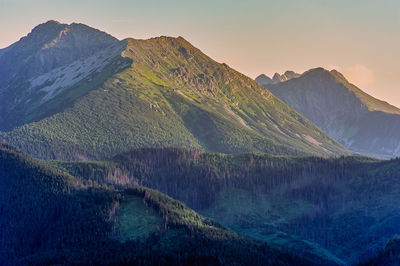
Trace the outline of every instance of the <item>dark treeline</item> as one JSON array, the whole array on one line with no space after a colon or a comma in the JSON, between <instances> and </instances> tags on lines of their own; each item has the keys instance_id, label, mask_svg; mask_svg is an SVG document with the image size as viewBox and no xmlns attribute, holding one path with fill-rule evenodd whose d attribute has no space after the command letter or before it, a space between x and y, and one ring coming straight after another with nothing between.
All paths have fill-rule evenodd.
<instances>
[{"instance_id":1,"label":"dark treeline","mask_svg":"<svg viewBox=\"0 0 400 266\"><path fill-rule=\"evenodd\" d=\"M225 189L236 188L244 188L252 191L254 195L263 194L280 185L290 185L294 186L298 183L310 182L310 178L317 183L309 187L307 191L299 189L293 189L294 196L305 197L310 200L323 200L329 198L330 184L336 184L338 180L348 178L349 174L368 175L370 171L388 163L364 157L344 157L327 159L318 157L289 157L251 154L235 155L229 155L206 153L199 151L191 151L180 149L142 149L120 155L110 161L102 162L63 162L58 164L72 174L79 177L87 185L97 184L123 188L126 185L139 185L154 188L186 203L191 207L197 209L206 208L214 202L216 195ZM396 164L400 166L400 161L391 161ZM400 178L400 173L395 172Z\"/></svg>"},{"instance_id":2,"label":"dark treeline","mask_svg":"<svg viewBox=\"0 0 400 266\"><path fill-rule=\"evenodd\" d=\"M33 159L6 145L0 145L0 265L51 265L58 264L77 265L122 264L145 265L216 265L220 264L251 265L300 265L327 264L334 263L320 259L308 260L270 246L262 242L239 236L211 220L203 218L183 204L159 192L142 187L135 186L122 190L86 187L73 177ZM162 218L165 226L145 237L122 242L112 236L114 214L123 199L128 200L130 195L141 197L147 206L156 210Z\"/></svg>"},{"instance_id":3,"label":"dark treeline","mask_svg":"<svg viewBox=\"0 0 400 266\"><path fill-rule=\"evenodd\" d=\"M400 265L400 238L398 237L393 239L392 239L386 244L385 248L378 253L378 254L362 263L360 263L360 266L372 266L389 265L396 266Z\"/></svg>"},{"instance_id":4,"label":"dark treeline","mask_svg":"<svg viewBox=\"0 0 400 266\"><path fill-rule=\"evenodd\" d=\"M177 149L142 149L120 155L109 161L102 162L56 163L62 168L81 179L85 185L103 185L120 188L130 185L139 185L156 189L186 203L190 207L201 212L213 207L215 203L224 193L233 189L240 189L250 192L255 202L273 193L280 199L298 204L305 203L313 207L295 217L287 218L284 213L278 213L288 222L276 224L278 229L319 244L351 263L366 259L383 247L386 241L399 231L400 212L397 200L400 196L400 160L381 161L364 157L344 157L334 158L274 156L257 154L227 155ZM242 226L233 220L228 226ZM254 227L263 227L261 223L250 225Z\"/></svg>"}]
</instances>

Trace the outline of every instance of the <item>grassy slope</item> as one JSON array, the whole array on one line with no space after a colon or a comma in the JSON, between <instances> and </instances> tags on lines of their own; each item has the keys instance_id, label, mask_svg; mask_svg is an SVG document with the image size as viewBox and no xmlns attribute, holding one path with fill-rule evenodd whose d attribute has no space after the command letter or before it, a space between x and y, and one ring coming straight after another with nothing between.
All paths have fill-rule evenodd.
<instances>
[{"instance_id":1,"label":"grassy slope","mask_svg":"<svg viewBox=\"0 0 400 266\"><path fill-rule=\"evenodd\" d=\"M161 37L148 40L126 40L127 46L121 55L133 61L132 66L113 76L103 83L105 76L99 76L92 82L100 80L95 87L87 88L90 84L76 86L67 90L70 95L82 95L83 90L87 95L78 99L73 97L66 107L63 103L61 112L34 123L24 125L0 136L5 141L13 144L38 157L68 159L102 158L134 148L147 147L174 147L197 148L208 151L229 153L250 152L267 152L273 154L289 154L294 155L311 154L326 155L348 153L345 149L297 113L249 78L235 71L223 64L219 64L209 58L182 38ZM61 98L53 100L52 106L58 106Z\"/></svg>"},{"instance_id":2,"label":"grassy slope","mask_svg":"<svg viewBox=\"0 0 400 266\"><path fill-rule=\"evenodd\" d=\"M245 154L239 155L205 154L178 150L142 150L118 156L113 161L77 163L57 163L64 169L81 178L85 182L121 186L129 184L140 184L157 189L187 203L190 207L240 233L279 245L289 238L279 237L283 233L294 235L320 245L347 262L355 263L366 258L384 246L385 242L398 232L398 225L400 218L397 200L400 196L400 185L399 181L400 165L398 160L382 161L360 157L352 157L332 159L324 159L313 157L298 158L278 156ZM290 241L291 248L301 250L302 246L296 246L296 237ZM319 247L310 245L310 252L318 252Z\"/></svg>"}]
</instances>

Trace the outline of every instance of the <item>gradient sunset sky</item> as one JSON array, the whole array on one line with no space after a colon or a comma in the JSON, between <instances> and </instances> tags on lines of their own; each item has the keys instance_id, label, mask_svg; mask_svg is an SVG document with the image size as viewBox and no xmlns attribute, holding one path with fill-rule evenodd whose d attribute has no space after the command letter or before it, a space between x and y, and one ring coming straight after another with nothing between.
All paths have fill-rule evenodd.
<instances>
[{"instance_id":1,"label":"gradient sunset sky","mask_svg":"<svg viewBox=\"0 0 400 266\"><path fill-rule=\"evenodd\" d=\"M309 69L321 66L330 69L334 68L340 71L352 82L371 95L400 107L400 0L252 0L241 1L225 0L180 1L176 0L161 1L151 0L144 1L124 0L0 0L0 48L6 47L31 31L34 26L52 19L65 23L80 22L107 32L120 39L128 37L139 38L148 38L162 35L173 36L182 36L215 60L226 63L237 70L253 78L262 73L272 76L276 72L291 70L301 73Z\"/></svg>"}]
</instances>

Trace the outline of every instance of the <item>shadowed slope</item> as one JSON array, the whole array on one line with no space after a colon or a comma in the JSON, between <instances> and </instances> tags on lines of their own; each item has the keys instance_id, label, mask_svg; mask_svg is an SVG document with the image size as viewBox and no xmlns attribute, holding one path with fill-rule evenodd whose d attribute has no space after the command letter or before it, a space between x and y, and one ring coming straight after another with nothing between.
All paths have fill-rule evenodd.
<instances>
[{"instance_id":1,"label":"shadowed slope","mask_svg":"<svg viewBox=\"0 0 400 266\"><path fill-rule=\"evenodd\" d=\"M216 222L201 216L181 203L159 192L147 188L134 186L124 190L104 189L85 186L73 177L32 158L7 145L0 145L0 265L86 265L93 264L110 265L133 264L180 264L215 265L219 264L312 265L321 263L319 259L304 258L292 253L249 238L242 237L224 228ZM324 260L322 262L334 265L336 261Z\"/></svg>"},{"instance_id":2,"label":"shadowed slope","mask_svg":"<svg viewBox=\"0 0 400 266\"><path fill-rule=\"evenodd\" d=\"M350 83L338 72L334 70L328 71L321 68L317 68L306 72L299 77L281 83L265 85L265 87L290 106L299 112L349 149L374 156L383 157L395 157L400 155L400 114L400 109L372 97Z\"/></svg>"},{"instance_id":3,"label":"shadowed slope","mask_svg":"<svg viewBox=\"0 0 400 266\"><path fill-rule=\"evenodd\" d=\"M400 195L400 160L382 161L364 157L346 157L325 159L316 157L292 157L255 154L228 155L172 149L143 149L124 154L105 162L62 163L58 165L72 174L81 178L82 182L105 184L118 187L124 187L130 184L138 184L157 189L184 202L202 214L212 218L235 231L276 245L280 245L300 253L305 246L296 244L301 238L317 245L311 245L305 250L306 254L321 254L321 246L346 262L353 264L366 259L383 247L388 239L392 238L399 231L400 213L398 202Z\"/></svg>"}]
</instances>

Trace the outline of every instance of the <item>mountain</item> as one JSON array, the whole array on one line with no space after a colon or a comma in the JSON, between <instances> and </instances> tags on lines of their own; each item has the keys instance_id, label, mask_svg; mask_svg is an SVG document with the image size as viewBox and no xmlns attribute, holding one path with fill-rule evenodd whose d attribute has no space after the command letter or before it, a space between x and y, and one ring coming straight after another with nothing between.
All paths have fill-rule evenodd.
<instances>
[{"instance_id":1,"label":"mountain","mask_svg":"<svg viewBox=\"0 0 400 266\"><path fill-rule=\"evenodd\" d=\"M153 188L185 203L199 213L242 235L254 238L307 258L329 258L337 263L341 260L350 265L354 265L375 255L399 232L400 216L400 207L397 203L400 196L400 159L384 161L365 157L347 157L331 158L274 156L262 154L247 154L231 155L174 149L141 149L122 154L108 161L94 162L53 162L53 166L74 175L85 184L102 184L110 187L121 188L135 184Z\"/></svg>"},{"instance_id":2,"label":"mountain","mask_svg":"<svg viewBox=\"0 0 400 266\"><path fill-rule=\"evenodd\" d=\"M273 84L290 80L291 79L296 78L300 76L300 74L296 73L293 71L287 71L283 74L275 73L272 79L267 76L264 74L259 75L255 80L258 83L263 86L270 85L268 84Z\"/></svg>"},{"instance_id":3,"label":"mountain","mask_svg":"<svg viewBox=\"0 0 400 266\"><path fill-rule=\"evenodd\" d=\"M118 190L85 185L78 179L52 167L45 162L36 160L8 145L0 145L0 265L86 265L93 264L110 265L133 264L137 265L155 264L238 265L318 265L322 264L337 265L337 262L326 257L305 258L281 248L239 235L226 229L214 221L201 216L181 203L157 191L142 187L131 186Z\"/></svg>"},{"instance_id":4,"label":"mountain","mask_svg":"<svg viewBox=\"0 0 400 266\"><path fill-rule=\"evenodd\" d=\"M78 24L74 23L70 25L60 23L56 21L49 21L35 27L29 34L10 46L1 50L0 55L1 64L0 73L2 89L4 89L6 85L14 82L18 82L18 78L24 79L35 77L48 72L58 67L67 65L78 59L89 56L113 44L118 43L118 40L110 35L82 24Z\"/></svg>"},{"instance_id":5,"label":"mountain","mask_svg":"<svg viewBox=\"0 0 400 266\"><path fill-rule=\"evenodd\" d=\"M266 85L274 83L274 81L269 77L264 74L259 75L255 80L258 83L263 86Z\"/></svg>"},{"instance_id":6,"label":"mountain","mask_svg":"<svg viewBox=\"0 0 400 266\"><path fill-rule=\"evenodd\" d=\"M114 57L118 55L118 40L107 34L84 25L74 23L70 25L64 24L54 21L49 21L34 28L27 36L22 38L11 46L0 51L0 130L7 130L44 116L53 110L44 110L48 101L67 88L86 78L91 74L105 69L112 59L106 57ZM117 46L110 49L104 50L113 45Z\"/></svg>"},{"instance_id":7,"label":"mountain","mask_svg":"<svg viewBox=\"0 0 400 266\"><path fill-rule=\"evenodd\" d=\"M293 71L286 71L284 74L280 75L279 73L275 73L272 79L274 83L282 82L287 81L291 79L296 78L300 76L300 74L296 73Z\"/></svg>"},{"instance_id":8,"label":"mountain","mask_svg":"<svg viewBox=\"0 0 400 266\"><path fill-rule=\"evenodd\" d=\"M257 152L299 155L312 154L326 156L350 153L345 148L251 79L237 72L226 65L215 62L182 38L160 37L144 40L128 39L120 41L104 33L81 24L64 25L51 21L37 27L25 38L5 49L0 58L2 72L19 79L6 79L1 92L1 109L0 140L10 143L39 158L81 160L105 158L134 148L151 147L179 147L224 153ZM26 69L37 68L35 73L25 71L24 64L12 64L8 58L12 58L21 53L27 60ZM76 55L69 57L70 61L65 61L63 56L72 50L77 50ZM36 62L49 49L47 60ZM26 53L25 46L30 47ZM46 68L50 64L51 70Z\"/></svg>"},{"instance_id":9,"label":"mountain","mask_svg":"<svg viewBox=\"0 0 400 266\"><path fill-rule=\"evenodd\" d=\"M343 75L335 70L329 71L322 68L316 68L303 73L300 77L284 82L273 84L268 84L264 86L275 95L341 143L351 150L368 155L386 158L400 156L400 148L400 109L380 100L374 98L347 81Z\"/></svg>"}]
</instances>

